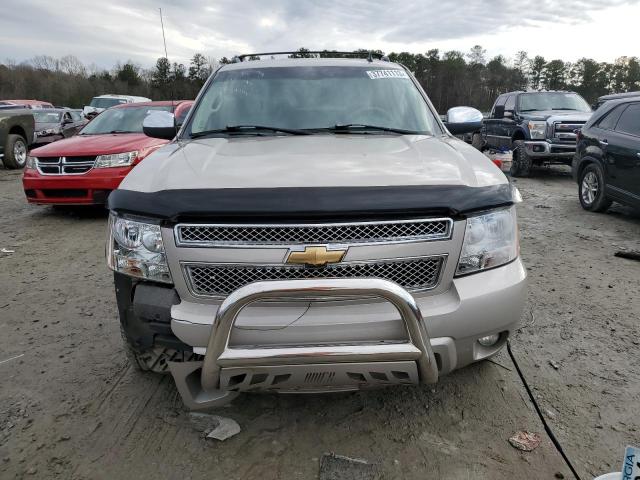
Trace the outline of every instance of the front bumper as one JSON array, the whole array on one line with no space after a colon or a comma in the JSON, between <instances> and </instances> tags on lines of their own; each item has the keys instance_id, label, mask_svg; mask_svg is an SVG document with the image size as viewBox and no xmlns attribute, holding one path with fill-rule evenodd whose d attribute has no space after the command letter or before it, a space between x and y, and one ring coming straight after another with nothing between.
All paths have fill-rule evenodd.
<instances>
[{"instance_id":1,"label":"front bumper","mask_svg":"<svg viewBox=\"0 0 640 480\"><path fill-rule=\"evenodd\" d=\"M454 279L451 288L442 293L415 298L393 283L372 279L320 280L253 283L234 292L220 306L182 302L171 307L171 330L178 338L204 357L204 361L169 364L184 402L191 408L206 408L227 402L240 391L257 390L308 391L346 390L399 383L428 383L436 381L438 376L493 355L501 349L521 317L526 295L526 271L518 258L510 264L488 271ZM317 297L319 293L337 295L353 295L357 286L357 297L379 296L386 300L355 304L346 300L305 303L300 318L286 326L274 328L278 318L289 315L291 309L300 308L300 302L263 302L243 309L247 304L273 297ZM480 344L477 339L499 333L498 342L488 347Z\"/></svg>"},{"instance_id":2,"label":"front bumper","mask_svg":"<svg viewBox=\"0 0 640 480\"><path fill-rule=\"evenodd\" d=\"M34 169L26 169L23 176L23 188L29 203L51 205L94 205L105 204L109 193L117 188L126 175L130 172L132 167L116 168L92 169L81 175L43 175Z\"/></svg>"},{"instance_id":3,"label":"front bumper","mask_svg":"<svg viewBox=\"0 0 640 480\"><path fill-rule=\"evenodd\" d=\"M527 155L534 158L563 158L570 159L576 154L576 147L575 143L555 143L544 140L538 141L529 140L524 142Z\"/></svg>"}]
</instances>

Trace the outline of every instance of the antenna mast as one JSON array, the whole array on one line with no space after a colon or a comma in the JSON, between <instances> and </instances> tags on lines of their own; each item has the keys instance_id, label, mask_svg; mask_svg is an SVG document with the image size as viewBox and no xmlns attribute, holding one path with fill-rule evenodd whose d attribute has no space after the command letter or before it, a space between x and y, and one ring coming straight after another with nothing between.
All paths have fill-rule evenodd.
<instances>
[{"instance_id":1,"label":"antenna mast","mask_svg":"<svg viewBox=\"0 0 640 480\"><path fill-rule=\"evenodd\" d=\"M165 55L165 60L166 58L168 68L170 68L170 63L168 59L168 55L167 51L166 40L163 22L162 10L163 9L159 8L159 13L160 17L161 25L163 40ZM175 107L173 89L173 85L171 85L170 88L171 103L175 114ZM175 122L175 116L174 118L174 124Z\"/></svg>"},{"instance_id":2,"label":"antenna mast","mask_svg":"<svg viewBox=\"0 0 640 480\"><path fill-rule=\"evenodd\" d=\"M165 34L163 22L162 10L160 7L159 10L160 18L161 22L161 26L163 38L164 47L165 55L166 60L168 61L168 57L167 50Z\"/></svg>"}]
</instances>

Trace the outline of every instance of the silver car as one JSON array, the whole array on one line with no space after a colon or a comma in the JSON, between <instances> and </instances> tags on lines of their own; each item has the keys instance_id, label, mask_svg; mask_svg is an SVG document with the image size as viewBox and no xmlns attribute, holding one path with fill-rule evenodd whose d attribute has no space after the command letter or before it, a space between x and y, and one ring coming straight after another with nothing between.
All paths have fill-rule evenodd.
<instances>
[{"instance_id":1,"label":"silver car","mask_svg":"<svg viewBox=\"0 0 640 480\"><path fill-rule=\"evenodd\" d=\"M322 392L436 382L439 376L499 353L519 321L526 296L526 272L520 259L515 206L517 194L501 171L481 153L452 135L478 130L482 117L478 111L465 107L452 108L443 123L413 75L401 65L371 55L367 58L295 58L246 61L242 57L211 74L179 132L170 113L151 114L144 123L147 135L174 139L139 164L111 195L107 261L114 274L123 337L132 361L143 370L170 371L186 405L193 409L219 406L245 391Z\"/></svg>"}]
</instances>

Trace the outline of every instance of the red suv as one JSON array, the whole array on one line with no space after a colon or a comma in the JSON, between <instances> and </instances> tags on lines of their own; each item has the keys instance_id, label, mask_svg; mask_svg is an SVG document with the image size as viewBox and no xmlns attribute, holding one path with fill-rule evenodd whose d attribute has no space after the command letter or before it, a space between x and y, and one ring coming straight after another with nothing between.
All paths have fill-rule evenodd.
<instances>
[{"instance_id":1,"label":"red suv","mask_svg":"<svg viewBox=\"0 0 640 480\"><path fill-rule=\"evenodd\" d=\"M116 188L133 167L151 153L169 141L151 138L143 134L142 126L143 121L150 112L159 110L173 112L176 119L176 124L180 125L186 116L193 102L184 101L165 101L123 104L104 111L82 129L78 135L31 150L23 177L23 186L28 202L37 204L70 205L95 204L104 204L109 193Z\"/></svg>"}]
</instances>

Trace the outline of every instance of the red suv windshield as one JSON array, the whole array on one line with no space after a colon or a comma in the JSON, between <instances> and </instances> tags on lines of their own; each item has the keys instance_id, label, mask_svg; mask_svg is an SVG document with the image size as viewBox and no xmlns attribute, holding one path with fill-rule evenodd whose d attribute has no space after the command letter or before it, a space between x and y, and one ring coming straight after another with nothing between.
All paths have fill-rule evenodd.
<instances>
[{"instance_id":1,"label":"red suv windshield","mask_svg":"<svg viewBox=\"0 0 640 480\"><path fill-rule=\"evenodd\" d=\"M112 133L142 133L142 129L143 121L150 112L159 110L171 112L174 107L168 106L140 106L138 107L115 108L106 110L99 115L92 121L81 131L80 135L90 135Z\"/></svg>"}]
</instances>

